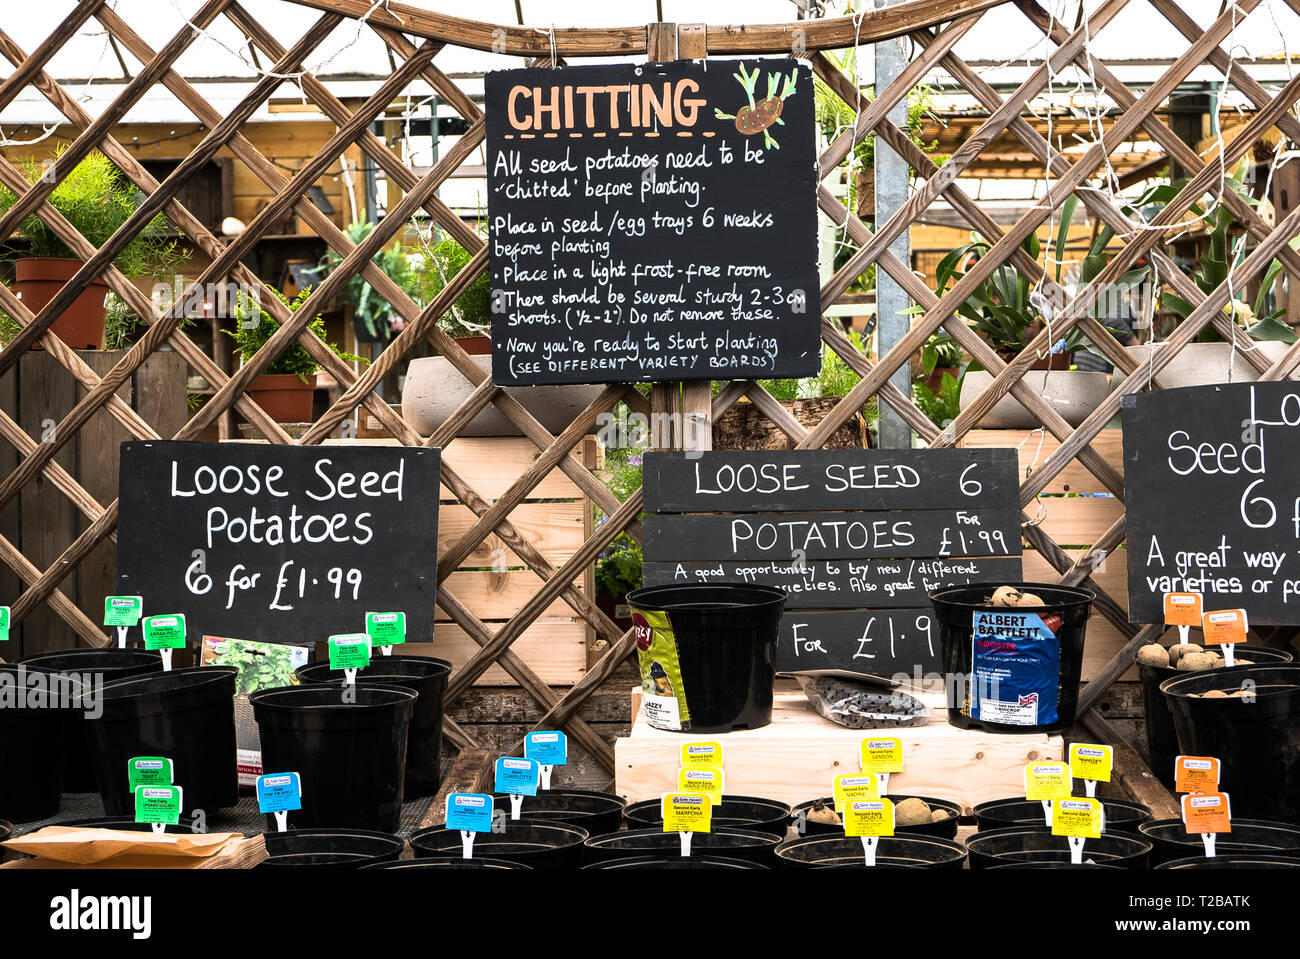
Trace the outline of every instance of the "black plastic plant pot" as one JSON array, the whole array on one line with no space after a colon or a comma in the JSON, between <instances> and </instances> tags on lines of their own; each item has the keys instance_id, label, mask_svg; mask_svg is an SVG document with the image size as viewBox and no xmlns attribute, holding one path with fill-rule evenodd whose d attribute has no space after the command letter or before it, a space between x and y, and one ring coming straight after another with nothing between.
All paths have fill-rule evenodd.
<instances>
[{"instance_id":1,"label":"black plastic plant pot","mask_svg":"<svg viewBox=\"0 0 1300 959\"><path fill-rule=\"evenodd\" d=\"M264 769L299 773L303 786L302 809L288 813L289 825L296 829L334 828L372 830L394 834L399 826L403 801L407 745L417 694L404 686L364 685L348 688L311 684L262 690L249 696L258 725Z\"/></svg>"},{"instance_id":2,"label":"black plastic plant pot","mask_svg":"<svg viewBox=\"0 0 1300 959\"><path fill-rule=\"evenodd\" d=\"M724 794L721 803L713 807L711 820L713 828L729 827L762 831L784 838L790 822L791 810L790 805L772 800L748 796ZM631 829L648 828L661 828L663 823L661 799L653 799L630 804L624 810L624 818Z\"/></svg>"},{"instance_id":3,"label":"black plastic plant pot","mask_svg":"<svg viewBox=\"0 0 1300 959\"><path fill-rule=\"evenodd\" d=\"M710 833L694 833L691 838L691 857L681 857L681 839L677 832L666 833L660 828L632 829L591 838L585 844L585 856L588 862L600 862L615 859L650 857L664 859L674 859L702 857L718 857L743 860L766 865L771 863L773 853L781 839L770 832L716 826Z\"/></svg>"},{"instance_id":4,"label":"black plastic plant pot","mask_svg":"<svg viewBox=\"0 0 1300 959\"><path fill-rule=\"evenodd\" d=\"M616 795L595 791L562 789L558 790L539 790L535 797L524 797L520 812L520 821L545 821L565 823L582 827L593 837L617 831L622 823L625 801ZM494 806L509 819L512 811L509 794L494 794Z\"/></svg>"},{"instance_id":5,"label":"black plastic plant pot","mask_svg":"<svg viewBox=\"0 0 1300 959\"><path fill-rule=\"evenodd\" d=\"M1069 863L1071 858L1068 838L1055 836L1045 827L1008 827L975 833L966 840L972 870L1013 863ZM1141 835L1113 831L1105 833L1099 838L1086 840L1083 855L1084 861L1133 869L1147 869L1153 843Z\"/></svg>"},{"instance_id":6,"label":"black plastic plant pot","mask_svg":"<svg viewBox=\"0 0 1300 959\"><path fill-rule=\"evenodd\" d=\"M739 728L755 729L771 723L774 676L774 652L787 593L774 587L739 583L695 584L643 588L627 594L637 641L646 716L653 727L693 733L720 733ZM655 627L654 622L667 622L671 628Z\"/></svg>"},{"instance_id":7,"label":"black plastic plant pot","mask_svg":"<svg viewBox=\"0 0 1300 959\"><path fill-rule=\"evenodd\" d=\"M76 674L82 681L94 684L147 673L163 672L161 655L155 651L104 647L45 652L24 658L22 664L47 670ZM62 768L64 793L95 792L97 785L86 737L85 721L82 713L70 712L64 742Z\"/></svg>"},{"instance_id":8,"label":"black plastic plant pot","mask_svg":"<svg viewBox=\"0 0 1300 959\"><path fill-rule=\"evenodd\" d=\"M102 711L99 717L87 717L86 728L96 780L107 816L134 816L134 800L129 787L128 762L136 756L159 756L173 760L175 784L183 788L183 815L202 810L209 814L238 802L234 707L237 667L205 666L126 677L105 684L100 695Z\"/></svg>"},{"instance_id":9,"label":"black plastic plant pot","mask_svg":"<svg viewBox=\"0 0 1300 959\"><path fill-rule=\"evenodd\" d=\"M1300 663L1251 665L1225 670L1210 670L1188 673L1159 685L1172 713L1181 754L1217 757L1221 762L1220 785L1230 795L1233 816L1290 822L1300 821ZM1214 690L1230 693L1241 688L1251 688L1251 697L1202 698L1202 694Z\"/></svg>"},{"instance_id":10,"label":"black plastic plant pot","mask_svg":"<svg viewBox=\"0 0 1300 959\"><path fill-rule=\"evenodd\" d=\"M1111 870L1124 871L1124 867L1092 862L1086 862L1075 864L1068 861L1054 861L1050 862L1015 862L985 867L992 870L1027 870L1050 869L1070 869Z\"/></svg>"},{"instance_id":11,"label":"black plastic plant pot","mask_svg":"<svg viewBox=\"0 0 1300 959\"><path fill-rule=\"evenodd\" d=\"M583 844L589 837L585 829L561 822L507 822L503 833L483 833L476 835L471 857L515 862L537 869L576 869L582 864ZM464 858L460 830L450 830L443 827L433 827L415 833L410 839L410 844L417 858Z\"/></svg>"},{"instance_id":12,"label":"black plastic plant pot","mask_svg":"<svg viewBox=\"0 0 1300 959\"><path fill-rule=\"evenodd\" d=\"M90 829L108 829L147 832L152 830L151 824L135 822L134 816L108 816L78 819L55 823L60 826ZM207 831L206 829L195 830L196 819L182 816L177 825L165 827L168 832L187 833L199 833Z\"/></svg>"},{"instance_id":13,"label":"black plastic plant pot","mask_svg":"<svg viewBox=\"0 0 1300 959\"><path fill-rule=\"evenodd\" d=\"M1134 655L1141 683L1150 768L1167 788L1172 790L1175 784L1174 764L1179 751L1178 740L1170 707L1160 690L1160 685L1167 680L1189 676L1187 671L1180 672L1174 668L1138 663ZM1237 655L1259 664L1267 664L1292 662L1294 658L1291 652L1253 645L1237 647ZM1229 676L1246 666L1221 667L1216 673L1230 668Z\"/></svg>"},{"instance_id":14,"label":"black plastic plant pot","mask_svg":"<svg viewBox=\"0 0 1300 959\"><path fill-rule=\"evenodd\" d=\"M1232 832L1216 836L1216 857L1240 854L1256 854L1300 858L1300 826L1285 823L1234 818L1231 824ZM1139 827L1139 833L1154 843L1153 860L1155 864L1193 857L1204 857L1204 843L1199 835L1189 835L1182 819L1166 819L1147 822ZM1235 808L1235 796L1230 793L1230 798Z\"/></svg>"},{"instance_id":15,"label":"black plastic plant pot","mask_svg":"<svg viewBox=\"0 0 1300 959\"><path fill-rule=\"evenodd\" d=\"M960 803L932 797L899 795L887 797L896 805L909 798L919 799L926 803L932 811L943 810L949 814L944 818L911 825L896 825L895 832L899 833L936 836L947 839L955 839L958 830L959 820L963 810ZM792 825L801 836L844 836L843 824L828 823L806 818L806 814L817 802L832 810L834 806L833 797L810 800L792 807Z\"/></svg>"},{"instance_id":16,"label":"black plastic plant pot","mask_svg":"<svg viewBox=\"0 0 1300 959\"><path fill-rule=\"evenodd\" d=\"M362 830L320 829L305 829L265 834L264 838L268 856L257 868L284 869L320 868L327 869L354 869L369 865L397 861L405 845L403 840L391 834Z\"/></svg>"},{"instance_id":17,"label":"black plastic plant pot","mask_svg":"<svg viewBox=\"0 0 1300 959\"><path fill-rule=\"evenodd\" d=\"M942 641L942 656L948 691L947 716L949 723L960 728L982 728L989 731L1010 733L1055 732L1073 726L1076 713L1087 621L1095 594L1086 589L1041 583L999 583L946 588L930 594ZM1015 718L1015 723L986 718L993 705L979 707L980 717L972 716L972 701L977 696L972 681L974 649L974 618L976 614L1036 614L1054 634L1055 642L1049 648L1032 644L1023 655L1035 662L1004 661L1003 668L1010 671L1007 689L1000 690L997 716ZM1016 607L996 607L989 603L995 588L1005 585L1035 594L1044 601L1044 606ZM1056 684L1038 690L1037 684L1026 685L1027 677L1037 678L1049 653L1055 657L1058 673ZM1030 708L1037 717L1049 716L1049 705L1055 706L1055 720L1031 722Z\"/></svg>"},{"instance_id":18,"label":"black plastic plant pot","mask_svg":"<svg viewBox=\"0 0 1300 959\"><path fill-rule=\"evenodd\" d=\"M408 800L435 795L440 787L443 716L443 698L452 666L449 662L437 658L400 654L376 656L370 666L358 671L357 682L361 685L390 685L408 688L419 694L412 715L411 728L407 749L405 795ZM306 664L294 671L301 682L343 684L345 676L343 670L331 670L327 661Z\"/></svg>"},{"instance_id":19,"label":"black plastic plant pot","mask_svg":"<svg viewBox=\"0 0 1300 959\"><path fill-rule=\"evenodd\" d=\"M1153 868L1161 870L1176 869L1248 870L1269 869L1300 869L1300 859L1293 860L1278 856L1243 854L1229 854L1215 857L1192 857L1161 863Z\"/></svg>"},{"instance_id":20,"label":"black plastic plant pot","mask_svg":"<svg viewBox=\"0 0 1300 959\"><path fill-rule=\"evenodd\" d=\"M1041 802L1015 798L987 801L976 805L973 810L977 823L977 830L981 832L1021 825L1046 828L1045 814ZM1103 831L1135 832L1142 823L1151 820L1150 810L1145 806L1131 801L1107 798L1101 800L1104 813Z\"/></svg>"},{"instance_id":21,"label":"black plastic plant pot","mask_svg":"<svg viewBox=\"0 0 1300 959\"><path fill-rule=\"evenodd\" d=\"M0 664L0 817L19 823L44 819L56 814L60 808L62 788L62 750L73 715L79 715L96 703L82 700L85 687L70 676L18 664Z\"/></svg>"},{"instance_id":22,"label":"black plastic plant pot","mask_svg":"<svg viewBox=\"0 0 1300 959\"><path fill-rule=\"evenodd\" d=\"M367 870L393 870L400 871L423 870L471 869L480 870L484 869L497 870L505 869L516 870L528 870L532 867L516 862L496 859L476 858L471 860L444 858L426 858L373 864L360 867Z\"/></svg>"},{"instance_id":23,"label":"black plastic plant pot","mask_svg":"<svg viewBox=\"0 0 1300 959\"><path fill-rule=\"evenodd\" d=\"M684 858L668 859L651 856L643 856L621 859L615 859L596 862L583 866L583 870L659 869L686 870L696 869L763 870L769 867L750 861L713 856L693 856Z\"/></svg>"},{"instance_id":24,"label":"black plastic plant pot","mask_svg":"<svg viewBox=\"0 0 1300 959\"><path fill-rule=\"evenodd\" d=\"M0 819L0 843L7 841L13 835L13 825L6 821ZM2 863L17 856L4 848L0 848L0 863Z\"/></svg>"},{"instance_id":25,"label":"black plastic plant pot","mask_svg":"<svg viewBox=\"0 0 1300 959\"><path fill-rule=\"evenodd\" d=\"M876 867L901 867L935 869L961 869L967 857L966 848L959 842L934 836L897 834L892 837L880 837L876 852ZM833 867L840 868L866 867L861 839L842 836L813 836L784 841L776 847L775 855L782 866L809 868Z\"/></svg>"}]
</instances>

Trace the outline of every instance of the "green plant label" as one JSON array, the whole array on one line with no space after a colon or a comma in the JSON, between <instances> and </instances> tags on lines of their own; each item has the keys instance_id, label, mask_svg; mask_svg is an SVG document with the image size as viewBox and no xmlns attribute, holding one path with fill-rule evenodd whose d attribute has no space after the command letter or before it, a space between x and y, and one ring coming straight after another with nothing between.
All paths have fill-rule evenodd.
<instances>
[{"instance_id":1,"label":"green plant label","mask_svg":"<svg viewBox=\"0 0 1300 959\"><path fill-rule=\"evenodd\" d=\"M146 650L154 650L183 648L186 643L186 619L184 614L170 614L143 618L143 628Z\"/></svg>"},{"instance_id":2,"label":"green plant label","mask_svg":"<svg viewBox=\"0 0 1300 959\"><path fill-rule=\"evenodd\" d=\"M406 614L402 612L367 612L366 617L366 631L374 646L388 646L406 643Z\"/></svg>"},{"instance_id":3,"label":"green plant label","mask_svg":"<svg viewBox=\"0 0 1300 959\"><path fill-rule=\"evenodd\" d=\"M6 606L0 606L0 641L8 641L10 637L10 607Z\"/></svg>"},{"instance_id":4,"label":"green plant label","mask_svg":"<svg viewBox=\"0 0 1300 959\"><path fill-rule=\"evenodd\" d=\"M134 790L135 804L135 821L139 823L159 823L169 825L178 825L182 806L182 787L171 785L168 786L139 786Z\"/></svg>"},{"instance_id":5,"label":"green plant label","mask_svg":"<svg viewBox=\"0 0 1300 959\"><path fill-rule=\"evenodd\" d=\"M329 660L331 669L351 669L364 668L370 664L372 649L369 634L341 634L329 637L328 643L329 651Z\"/></svg>"},{"instance_id":6,"label":"green plant label","mask_svg":"<svg viewBox=\"0 0 1300 959\"><path fill-rule=\"evenodd\" d=\"M106 596L105 601L105 608L103 625L111 627L133 627L138 624L142 616L142 596Z\"/></svg>"},{"instance_id":7,"label":"green plant label","mask_svg":"<svg viewBox=\"0 0 1300 959\"><path fill-rule=\"evenodd\" d=\"M172 760L164 757L135 757L128 761L129 790L133 793L139 786L171 786L174 782L174 768Z\"/></svg>"}]
</instances>

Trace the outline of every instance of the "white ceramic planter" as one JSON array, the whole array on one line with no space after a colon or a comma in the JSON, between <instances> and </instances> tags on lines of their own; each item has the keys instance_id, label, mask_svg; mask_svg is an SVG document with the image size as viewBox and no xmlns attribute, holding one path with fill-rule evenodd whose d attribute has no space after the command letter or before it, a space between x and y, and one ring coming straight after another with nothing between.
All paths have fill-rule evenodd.
<instances>
[{"instance_id":1,"label":"white ceramic planter","mask_svg":"<svg viewBox=\"0 0 1300 959\"><path fill-rule=\"evenodd\" d=\"M1170 362L1157 376L1162 385L1168 388L1206 385L1230 382L1254 382L1259 380L1259 373L1244 356L1230 357L1231 344L1221 343L1190 343L1177 353ZM1277 361L1289 348L1288 344L1275 341L1260 341L1254 345L1270 363ZM1168 349L1167 344L1145 345L1126 347L1127 352L1140 362L1145 361L1152 352ZM1290 378L1298 378L1294 372Z\"/></svg>"},{"instance_id":2,"label":"white ceramic planter","mask_svg":"<svg viewBox=\"0 0 1300 959\"><path fill-rule=\"evenodd\" d=\"M1023 382L1042 394L1047 404L1072 426L1078 426L1107 396L1110 389L1108 375L1100 372L1061 370L1046 371L1032 370L1024 377ZM979 427L989 429L1032 429L1040 426L1038 418L1025 409L1010 393L1002 397L989 413L980 421ZM965 410L994 380L986 370L967 371L964 378L960 398L961 409Z\"/></svg>"},{"instance_id":3,"label":"white ceramic planter","mask_svg":"<svg viewBox=\"0 0 1300 959\"><path fill-rule=\"evenodd\" d=\"M424 435L428 435L450 417L470 395L473 389L469 381L442 356L413 359L408 368L402 392L402 417ZM559 433L604 390L602 385L563 385L506 388L505 392L517 400L552 433ZM520 430L490 403L460 434L464 436L497 436L520 435ZM483 355L470 357L482 368L491 374L491 356Z\"/></svg>"}]
</instances>

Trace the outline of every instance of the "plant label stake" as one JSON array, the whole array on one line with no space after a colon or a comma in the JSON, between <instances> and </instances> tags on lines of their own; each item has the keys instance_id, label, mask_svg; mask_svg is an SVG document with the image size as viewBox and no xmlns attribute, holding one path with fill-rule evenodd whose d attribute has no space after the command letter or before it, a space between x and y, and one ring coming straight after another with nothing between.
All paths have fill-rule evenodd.
<instances>
[{"instance_id":1,"label":"plant label stake","mask_svg":"<svg viewBox=\"0 0 1300 959\"><path fill-rule=\"evenodd\" d=\"M392 646L406 643L406 614L402 612L367 612L366 617L366 631L373 645L379 647L383 656L392 655Z\"/></svg>"},{"instance_id":2,"label":"plant label stake","mask_svg":"<svg viewBox=\"0 0 1300 959\"><path fill-rule=\"evenodd\" d=\"M10 637L10 606L0 606L0 642L8 641Z\"/></svg>"},{"instance_id":3,"label":"plant label stake","mask_svg":"<svg viewBox=\"0 0 1300 959\"><path fill-rule=\"evenodd\" d=\"M879 837L893 837L895 828L895 814L893 802L885 797L880 799L854 800L845 804L843 817L846 837L860 837L863 848L865 865L869 867L875 866Z\"/></svg>"},{"instance_id":4,"label":"plant label stake","mask_svg":"<svg viewBox=\"0 0 1300 959\"><path fill-rule=\"evenodd\" d=\"M678 791L682 793L701 793L709 795L715 806L721 804L725 788L725 775L722 769L695 769L683 767L678 771L677 784Z\"/></svg>"},{"instance_id":5,"label":"plant label stake","mask_svg":"<svg viewBox=\"0 0 1300 959\"><path fill-rule=\"evenodd\" d=\"M695 742L684 743L680 750L680 766L686 768L723 769L723 747L721 743L716 741Z\"/></svg>"},{"instance_id":6,"label":"plant label stake","mask_svg":"<svg viewBox=\"0 0 1300 959\"><path fill-rule=\"evenodd\" d=\"M256 788L259 810L264 814L273 814L278 832L286 832L288 811L302 810L302 788L299 774L295 772L288 773L264 774L256 780Z\"/></svg>"},{"instance_id":7,"label":"plant label stake","mask_svg":"<svg viewBox=\"0 0 1300 959\"><path fill-rule=\"evenodd\" d=\"M1219 645L1222 650L1226 667L1231 667L1235 664L1234 644L1246 642L1248 629L1247 613L1243 608L1205 612L1203 618L1203 628L1206 645Z\"/></svg>"},{"instance_id":8,"label":"plant label stake","mask_svg":"<svg viewBox=\"0 0 1300 959\"><path fill-rule=\"evenodd\" d=\"M1225 793L1217 792L1208 794L1192 794L1183 796L1181 802L1182 818L1189 835L1196 834L1201 835L1207 859L1215 857L1215 842L1217 833L1231 833L1231 816L1229 796Z\"/></svg>"},{"instance_id":9,"label":"plant label stake","mask_svg":"<svg viewBox=\"0 0 1300 959\"><path fill-rule=\"evenodd\" d=\"M661 799L661 812L664 832L678 832L680 839L680 855L688 858L691 854L691 839L694 832L711 833L711 813L713 804L712 797L707 793L693 793L664 793Z\"/></svg>"},{"instance_id":10,"label":"plant label stake","mask_svg":"<svg viewBox=\"0 0 1300 959\"><path fill-rule=\"evenodd\" d=\"M879 778L873 774L840 774L833 778L832 793L835 811L842 813L847 802L851 801L881 798Z\"/></svg>"},{"instance_id":11,"label":"plant label stake","mask_svg":"<svg viewBox=\"0 0 1300 959\"><path fill-rule=\"evenodd\" d=\"M178 825L182 804L183 788L174 785L158 786L140 785L134 789L135 805L135 822L140 823L149 823L154 833L163 834L167 825Z\"/></svg>"},{"instance_id":12,"label":"plant label stake","mask_svg":"<svg viewBox=\"0 0 1300 959\"><path fill-rule=\"evenodd\" d=\"M567 735L560 731L534 731L525 735L524 750L525 758L536 760L539 764L542 788L548 791L551 787L551 777L555 765L567 765Z\"/></svg>"},{"instance_id":13,"label":"plant label stake","mask_svg":"<svg viewBox=\"0 0 1300 959\"><path fill-rule=\"evenodd\" d=\"M1177 626L1181 645L1189 643L1190 627L1202 625L1202 615L1203 601L1202 594L1198 592L1170 592L1164 594L1164 604L1165 626Z\"/></svg>"},{"instance_id":14,"label":"plant label stake","mask_svg":"<svg viewBox=\"0 0 1300 959\"><path fill-rule=\"evenodd\" d=\"M887 795L890 774L903 771L903 752L901 740L896 737L870 737L862 740L860 747L860 765L863 772L876 775L879 785L878 796Z\"/></svg>"},{"instance_id":15,"label":"plant label stake","mask_svg":"<svg viewBox=\"0 0 1300 959\"><path fill-rule=\"evenodd\" d=\"M1093 798L1096 794L1096 787L1098 782L1110 783L1113 769L1113 751L1112 746L1076 743L1071 745L1069 752L1069 759L1073 776L1084 779L1086 797Z\"/></svg>"},{"instance_id":16,"label":"plant label stake","mask_svg":"<svg viewBox=\"0 0 1300 959\"><path fill-rule=\"evenodd\" d=\"M492 832L494 804L492 795L469 793L452 793L447 796L445 810L445 825L448 829L460 831L462 842L462 857L467 860L472 858L474 840L477 833Z\"/></svg>"},{"instance_id":17,"label":"plant label stake","mask_svg":"<svg viewBox=\"0 0 1300 959\"><path fill-rule=\"evenodd\" d=\"M1101 802L1094 798L1063 798L1052 801L1053 811L1051 830L1053 836L1068 837L1071 863L1077 865L1081 864L1086 839L1099 839L1104 829L1104 812Z\"/></svg>"},{"instance_id":18,"label":"plant label stake","mask_svg":"<svg viewBox=\"0 0 1300 959\"><path fill-rule=\"evenodd\" d=\"M106 596L105 601L105 608L103 625L116 627L119 648L125 648L128 629L137 625L142 617L142 596Z\"/></svg>"},{"instance_id":19,"label":"plant label stake","mask_svg":"<svg viewBox=\"0 0 1300 959\"><path fill-rule=\"evenodd\" d=\"M496 762L494 792L509 794L511 809L511 820L518 821L520 817L525 796L536 796L540 774L540 764L534 759L511 757L500 757Z\"/></svg>"},{"instance_id":20,"label":"plant label stake","mask_svg":"<svg viewBox=\"0 0 1300 959\"><path fill-rule=\"evenodd\" d=\"M186 618L184 614L176 613L143 618L143 630L146 650L160 650L164 671L170 671L172 667L172 650L179 648L184 648L186 644Z\"/></svg>"},{"instance_id":21,"label":"plant label stake","mask_svg":"<svg viewBox=\"0 0 1300 959\"><path fill-rule=\"evenodd\" d=\"M1219 791L1220 764L1218 758L1210 757L1180 756L1175 759L1175 792L1187 794L1211 794Z\"/></svg>"},{"instance_id":22,"label":"plant label stake","mask_svg":"<svg viewBox=\"0 0 1300 959\"><path fill-rule=\"evenodd\" d=\"M141 756L132 758L128 762L128 789L133 795L139 786L169 786L174 784L174 765L170 758Z\"/></svg>"},{"instance_id":23,"label":"plant label stake","mask_svg":"<svg viewBox=\"0 0 1300 959\"><path fill-rule=\"evenodd\" d=\"M1073 775L1070 765L1064 762L1030 762L1024 768L1025 795L1027 800L1039 800L1043 806L1046 826L1051 827L1053 823L1053 800L1071 797L1073 786Z\"/></svg>"},{"instance_id":24,"label":"plant label stake","mask_svg":"<svg viewBox=\"0 0 1300 959\"><path fill-rule=\"evenodd\" d=\"M370 636L366 633L330 635L328 642L330 669L343 669L345 676L345 685L355 685L358 669L368 667L371 661L372 647Z\"/></svg>"}]
</instances>

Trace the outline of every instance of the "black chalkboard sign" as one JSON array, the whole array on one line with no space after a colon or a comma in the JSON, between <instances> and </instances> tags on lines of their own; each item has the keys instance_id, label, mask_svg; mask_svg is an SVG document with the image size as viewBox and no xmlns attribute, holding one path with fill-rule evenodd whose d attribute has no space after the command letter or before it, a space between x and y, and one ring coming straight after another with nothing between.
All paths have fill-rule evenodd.
<instances>
[{"instance_id":1,"label":"black chalkboard sign","mask_svg":"<svg viewBox=\"0 0 1300 959\"><path fill-rule=\"evenodd\" d=\"M784 588L788 595L776 656L779 670L838 668L876 675L937 671L941 651L927 593L944 586L1021 580L1017 461L1014 449L993 449L652 452L644 456L644 498L649 515L644 522L645 584L650 585L696 582L752 582Z\"/></svg>"},{"instance_id":2,"label":"black chalkboard sign","mask_svg":"<svg viewBox=\"0 0 1300 959\"><path fill-rule=\"evenodd\" d=\"M1245 608L1251 624L1300 625L1300 411L1300 384L1270 382L1171 389L1123 397L1122 409L1130 621L1141 623L1163 622L1163 594L1173 591L1203 592L1205 609Z\"/></svg>"},{"instance_id":3,"label":"black chalkboard sign","mask_svg":"<svg viewBox=\"0 0 1300 959\"><path fill-rule=\"evenodd\" d=\"M364 631L365 612L405 611L409 641L433 641L440 450L378 446L299 446L135 440L121 444L117 569L118 593L143 596L146 614L186 613L190 638L212 635L264 642L307 643L326 640L330 634Z\"/></svg>"},{"instance_id":4,"label":"black chalkboard sign","mask_svg":"<svg viewBox=\"0 0 1300 959\"><path fill-rule=\"evenodd\" d=\"M486 145L494 384L505 385L813 376L820 366L816 169L812 73L808 64L790 59L738 60L606 65L493 71L485 76Z\"/></svg>"}]
</instances>

